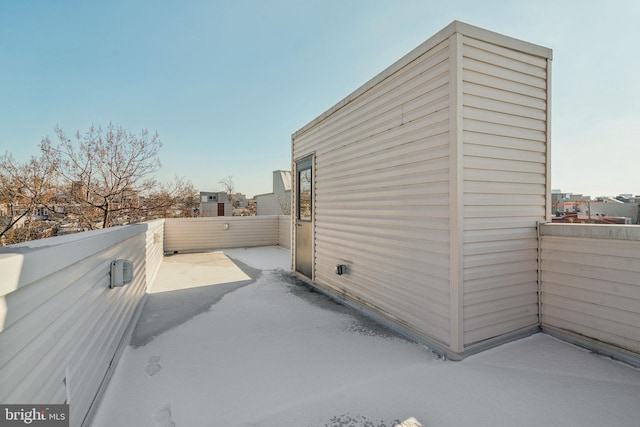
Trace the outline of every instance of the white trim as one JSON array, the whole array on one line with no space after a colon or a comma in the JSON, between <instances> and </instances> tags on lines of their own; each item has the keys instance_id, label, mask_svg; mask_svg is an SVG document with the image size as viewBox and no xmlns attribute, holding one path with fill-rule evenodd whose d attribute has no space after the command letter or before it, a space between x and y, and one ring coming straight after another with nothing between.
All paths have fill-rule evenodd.
<instances>
[{"instance_id":1,"label":"white trim","mask_svg":"<svg viewBox=\"0 0 640 427\"><path fill-rule=\"evenodd\" d=\"M546 103L546 221L550 222L552 217L551 182L551 101L551 57L547 61L547 80Z\"/></svg>"},{"instance_id":2,"label":"white trim","mask_svg":"<svg viewBox=\"0 0 640 427\"><path fill-rule=\"evenodd\" d=\"M464 329L463 316L464 302L463 275L464 271L463 242L463 150L463 95L462 97L463 36L455 32L450 38L449 45L450 77L449 84L449 190L450 221L449 228L450 237L449 241L450 249L449 261L450 304L450 347L453 352L461 354L464 350Z\"/></svg>"}]
</instances>

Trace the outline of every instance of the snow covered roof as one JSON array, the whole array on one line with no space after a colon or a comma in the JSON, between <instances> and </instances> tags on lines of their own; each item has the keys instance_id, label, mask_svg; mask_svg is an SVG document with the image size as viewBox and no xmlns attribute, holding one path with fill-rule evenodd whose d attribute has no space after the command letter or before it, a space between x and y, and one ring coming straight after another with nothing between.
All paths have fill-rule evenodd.
<instances>
[{"instance_id":1,"label":"snow covered roof","mask_svg":"<svg viewBox=\"0 0 640 427\"><path fill-rule=\"evenodd\" d=\"M426 426L536 426L544 425L581 426L629 426L640 420L640 370L591 353L541 333L455 362L441 359L424 346L407 341L348 308L313 291L289 274L290 252L277 246L166 257L145 305L131 344L121 358L94 419L93 427L130 426L347 426L389 426L414 417Z\"/></svg>"}]
</instances>

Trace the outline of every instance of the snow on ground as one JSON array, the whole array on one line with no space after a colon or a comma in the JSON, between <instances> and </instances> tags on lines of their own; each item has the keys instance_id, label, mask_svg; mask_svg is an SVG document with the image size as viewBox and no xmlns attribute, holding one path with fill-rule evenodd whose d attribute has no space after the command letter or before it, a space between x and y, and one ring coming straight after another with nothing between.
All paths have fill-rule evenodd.
<instances>
[{"instance_id":1,"label":"snow on ground","mask_svg":"<svg viewBox=\"0 0 640 427\"><path fill-rule=\"evenodd\" d=\"M240 261L254 268L262 270L272 270L279 269L287 271L291 271L291 255L289 250L279 247L268 247L245 248L231 249L227 249L223 252L231 258L235 260Z\"/></svg>"},{"instance_id":2,"label":"snow on ground","mask_svg":"<svg viewBox=\"0 0 640 427\"><path fill-rule=\"evenodd\" d=\"M149 334L146 339L126 349L116 369L93 422L93 427L186 427L225 426L391 427L395 423L415 416L424 426L490 426L581 426L633 426L640 420L640 370L603 358L541 333L456 362L440 359L423 346L406 341L356 313L307 288L289 274L289 252L279 248L260 248L223 251L242 268L263 270L260 276L216 297L210 307L183 316L170 327ZM215 291L216 286L199 288L199 292ZM170 294L180 300L179 290ZM143 317L157 314L149 311Z\"/></svg>"}]
</instances>

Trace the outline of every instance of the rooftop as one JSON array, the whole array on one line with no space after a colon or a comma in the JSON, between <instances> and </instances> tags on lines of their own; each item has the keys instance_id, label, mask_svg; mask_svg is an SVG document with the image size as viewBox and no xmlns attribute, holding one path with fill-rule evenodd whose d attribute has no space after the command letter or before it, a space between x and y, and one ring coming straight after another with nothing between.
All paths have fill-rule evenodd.
<instances>
[{"instance_id":1,"label":"rooftop","mask_svg":"<svg viewBox=\"0 0 640 427\"><path fill-rule=\"evenodd\" d=\"M158 275L148 291L144 307L92 422L93 427L130 426L314 426L389 426L414 416L426 426L630 426L640 418L640 370L540 333L455 362L439 358L426 347L408 341L352 310L313 290L290 274L290 251L272 246L246 249L235 249L164 257Z\"/></svg>"}]
</instances>

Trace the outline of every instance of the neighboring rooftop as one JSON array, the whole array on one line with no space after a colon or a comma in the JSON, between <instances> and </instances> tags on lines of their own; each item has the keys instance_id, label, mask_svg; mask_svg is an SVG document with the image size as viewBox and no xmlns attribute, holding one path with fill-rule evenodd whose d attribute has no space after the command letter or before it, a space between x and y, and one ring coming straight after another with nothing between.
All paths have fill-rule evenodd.
<instances>
[{"instance_id":1,"label":"neighboring rooftop","mask_svg":"<svg viewBox=\"0 0 640 427\"><path fill-rule=\"evenodd\" d=\"M127 347L109 384L92 425L96 427L129 426L331 426L390 426L413 416L427 426L581 426L634 426L640 418L640 371L543 334L539 334L454 362L439 358L426 347L407 341L356 312L314 291L291 275L289 251L278 246L165 256L133 335L132 345Z\"/></svg>"}]
</instances>

